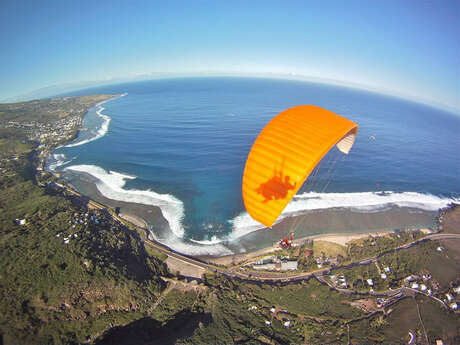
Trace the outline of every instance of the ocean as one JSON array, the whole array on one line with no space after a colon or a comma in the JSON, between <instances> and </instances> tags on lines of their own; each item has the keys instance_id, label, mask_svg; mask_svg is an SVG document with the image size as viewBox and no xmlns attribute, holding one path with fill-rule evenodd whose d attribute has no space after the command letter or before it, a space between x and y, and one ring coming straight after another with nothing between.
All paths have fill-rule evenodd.
<instances>
[{"instance_id":1,"label":"ocean","mask_svg":"<svg viewBox=\"0 0 460 345\"><path fill-rule=\"evenodd\" d=\"M454 201L460 202L460 117L436 108L393 97L350 88L301 81L223 77L219 78L180 78L127 83L84 90L67 95L100 94L123 94L90 109L84 120L84 126L75 141L55 150L48 160L48 169L60 172L75 188L92 197L99 195L109 199L142 205L140 211L147 215L149 207L159 207L166 227L159 227L154 218L146 217L153 237L176 250L195 255L222 255L256 249L269 244L292 229L268 230L250 218L244 209L241 196L241 182L246 158L253 142L266 123L281 111L296 105L311 104L323 107L358 123L359 129L355 144L349 155L343 155L330 173L335 153L325 156L323 169L302 188L280 217L293 229L292 216L303 217L294 227L297 236L333 232L374 231L393 228L433 226L436 211Z\"/></svg>"}]
</instances>

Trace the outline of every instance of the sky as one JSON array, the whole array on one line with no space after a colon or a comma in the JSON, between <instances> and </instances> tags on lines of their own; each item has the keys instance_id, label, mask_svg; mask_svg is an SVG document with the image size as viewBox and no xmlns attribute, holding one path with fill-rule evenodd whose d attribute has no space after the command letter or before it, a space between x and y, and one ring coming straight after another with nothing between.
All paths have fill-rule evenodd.
<instances>
[{"instance_id":1,"label":"sky","mask_svg":"<svg viewBox=\"0 0 460 345\"><path fill-rule=\"evenodd\" d=\"M105 81L163 75L274 75L329 80L348 85L353 85L460 110L460 1L426 1L422 0L390 1L347 0L317 1L273 1L267 0L233 1L168 1L55 1L1 0L0 5L0 41L2 49L0 56L0 100L19 96L44 87L92 81Z\"/></svg>"}]
</instances>

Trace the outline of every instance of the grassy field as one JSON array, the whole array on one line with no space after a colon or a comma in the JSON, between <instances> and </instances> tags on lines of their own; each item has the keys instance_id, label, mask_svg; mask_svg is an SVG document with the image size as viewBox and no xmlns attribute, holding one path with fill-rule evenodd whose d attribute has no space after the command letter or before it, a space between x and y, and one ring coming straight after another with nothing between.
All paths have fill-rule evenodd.
<instances>
[{"instance_id":1,"label":"grassy field","mask_svg":"<svg viewBox=\"0 0 460 345\"><path fill-rule=\"evenodd\" d=\"M391 267L392 271L388 278L397 280L405 278L410 274L416 273L423 269L427 269L431 274L433 278L439 282L442 288L447 287L451 281L459 277L460 267L460 258L458 252L458 246L459 240L450 239L444 241L446 248L444 252L440 252L436 249L440 244L436 241L431 241L420 244L407 250L403 250L398 252L385 255L378 260L382 265Z\"/></svg>"},{"instance_id":2,"label":"grassy field","mask_svg":"<svg viewBox=\"0 0 460 345\"><path fill-rule=\"evenodd\" d=\"M160 261L164 261L166 260L168 256L165 254L151 247L146 245L145 248L148 255L155 258L159 259Z\"/></svg>"},{"instance_id":3,"label":"grassy field","mask_svg":"<svg viewBox=\"0 0 460 345\"><path fill-rule=\"evenodd\" d=\"M442 339L445 344L458 344L460 340L460 335L458 331L460 326L460 317L448 312L437 303L426 297L419 296L417 299L407 298L402 301L392 308L392 311L386 319L387 323L382 330L385 337L385 343L392 344L406 344L409 338L408 333L410 329L417 338L417 343L425 343L425 330L430 344L434 344L436 339ZM420 311L420 318L417 309L417 304Z\"/></svg>"},{"instance_id":4,"label":"grassy field","mask_svg":"<svg viewBox=\"0 0 460 345\"><path fill-rule=\"evenodd\" d=\"M322 254L320 253L324 253L326 256L333 257L340 255L345 258L347 257L347 249L346 247L336 243L326 241L316 240L313 243L313 247L314 255L317 256Z\"/></svg>"},{"instance_id":5,"label":"grassy field","mask_svg":"<svg viewBox=\"0 0 460 345\"><path fill-rule=\"evenodd\" d=\"M14 155L27 153L31 151L33 149L33 145L29 143L19 140L12 140L4 139L0 138L0 157L3 156L10 156Z\"/></svg>"},{"instance_id":6,"label":"grassy field","mask_svg":"<svg viewBox=\"0 0 460 345\"><path fill-rule=\"evenodd\" d=\"M351 306L345 302L352 300L349 296L340 294L334 291L314 280L310 280L308 283L302 284L289 285L284 287L268 286L259 287L255 285L248 285L241 288L243 292L247 289L252 289L251 293L261 299L261 302L268 306L274 305L291 313L302 314L310 316L337 319L352 319L363 315L360 309Z\"/></svg>"},{"instance_id":7,"label":"grassy field","mask_svg":"<svg viewBox=\"0 0 460 345\"><path fill-rule=\"evenodd\" d=\"M416 334L418 333L420 338L423 330L418 315L416 301L411 298L406 298L395 306L391 308L393 310L386 319L388 323L383 332L387 343L404 344L409 340L408 331L411 330Z\"/></svg>"},{"instance_id":8,"label":"grassy field","mask_svg":"<svg viewBox=\"0 0 460 345\"><path fill-rule=\"evenodd\" d=\"M424 298L417 298L417 303L419 304L422 320L425 326L428 338L430 342L434 343L436 339L444 339L445 344L460 344L460 316L441 308L439 304L427 298L423 297Z\"/></svg>"},{"instance_id":9,"label":"grassy field","mask_svg":"<svg viewBox=\"0 0 460 345\"><path fill-rule=\"evenodd\" d=\"M444 217L443 226L443 232L450 233L460 233L460 206L459 208L458 206L453 209L449 210Z\"/></svg>"}]
</instances>

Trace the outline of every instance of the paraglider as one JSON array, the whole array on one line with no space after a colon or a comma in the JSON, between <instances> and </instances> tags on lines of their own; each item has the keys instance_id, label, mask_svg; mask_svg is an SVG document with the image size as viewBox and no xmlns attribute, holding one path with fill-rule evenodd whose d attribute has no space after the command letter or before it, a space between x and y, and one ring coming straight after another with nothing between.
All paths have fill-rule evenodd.
<instances>
[{"instance_id":1,"label":"paraglider","mask_svg":"<svg viewBox=\"0 0 460 345\"><path fill-rule=\"evenodd\" d=\"M245 207L250 216L267 227L271 227L316 166L320 161L334 145L344 154L348 154L354 143L358 128L357 124L328 110L312 105L301 105L285 110L272 119L261 132L255 141L249 153L244 170L242 185L242 194Z\"/></svg>"}]
</instances>

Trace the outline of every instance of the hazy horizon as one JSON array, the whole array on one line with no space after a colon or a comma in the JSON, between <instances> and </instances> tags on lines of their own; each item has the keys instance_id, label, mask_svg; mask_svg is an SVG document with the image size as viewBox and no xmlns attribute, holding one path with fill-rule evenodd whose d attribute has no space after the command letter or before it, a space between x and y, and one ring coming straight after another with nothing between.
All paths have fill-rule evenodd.
<instances>
[{"instance_id":1,"label":"hazy horizon","mask_svg":"<svg viewBox=\"0 0 460 345\"><path fill-rule=\"evenodd\" d=\"M378 94L386 96L399 98L404 100L426 105L460 116L460 108L451 107L445 104L424 99L420 99L407 94L403 94L387 89L379 89L365 85L354 83L347 83L342 81L336 80L317 78L312 78L307 76L297 75L256 74L212 73L207 73L203 72L202 74L167 74L163 75L153 73L132 78L114 78L110 80L88 81L56 85L52 85L37 89L27 93L13 97L0 100L0 103L17 102L48 98L59 97L64 94L95 88L102 86L118 85L120 84L167 79L190 78L251 78L289 80L302 82L323 84L344 87Z\"/></svg>"},{"instance_id":2,"label":"hazy horizon","mask_svg":"<svg viewBox=\"0 0 460 345\"><path fill-rule=\"evenodd\" d=\"M7 1L2 3L0 26L3 33L2 42L8 53L0 57L2 80L0 99L11 99L30 94L42 89L79 84L84 88L88 86L160 76L193 76L222 75L278 77L330 82L396 96L456 111L460 110L460 47L457 41L460 3L456 1L430 2L387 2L337 1L319 5L311 2L294 1L287 4L273 1L247 3L240 1L230 3L201 1L186 3L175 1L166 3L126 2L116 1L109 4L88 2L66 3L55 1L39 4L22 1Z\"/></svg>"}]
</instances>

